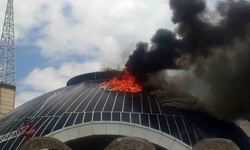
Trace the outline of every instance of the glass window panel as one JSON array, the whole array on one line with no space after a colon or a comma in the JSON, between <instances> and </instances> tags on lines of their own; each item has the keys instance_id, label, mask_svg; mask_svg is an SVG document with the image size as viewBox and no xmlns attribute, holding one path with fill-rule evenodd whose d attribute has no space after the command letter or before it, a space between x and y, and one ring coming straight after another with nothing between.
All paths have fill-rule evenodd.
<instances>
[{"instance_id":1,"label":"glass window panel","mask_svg":"<svg viewBox=\"0 0 250 150\"><path fill-rule=\"evenodd\" d=\"M54 117L53 119L46 128L42 134L42 136L49 134L52 130L52 129L56 123L58 121L59 117Z\"/></svg>"},{"instance_id":2,"label":"glass window panel","mask_svg":"<svg viewBox=\"0 0 250 150\"><path fill-rule=\"evenodd\" d=\"M33 128L37 130L47 119L49 117L44 117L40 120L38 120L40 121L36 123L30 122L32 123L30 124L35 126Z\"/></svg>"},{"instance_id":3,"label":"glass window panel","mask_svg":"<svg viewBox=\"0 0 250 150\"><path fill-rule=\"evenodd\" d=\"M143 125L149 127L149 125L148 114L141 114L141 125Z\"/></svg>"},{"instance_id":4,"label":"glass window panel","mask_svg":"<svg viewBox=\"0 0 250 150\"><path fill-rule=\"evenodd\" d=\"M151 115L149 115L150 117L150 122L151 128L153 128L159 130L158 120L156 115L149 114Z\"/></svg>"},{"instance_id":5,"label":"glass window panel","mask_svg":"<svg viewBox=\"0 0 250 150\"><path fill-rule=\"evenodd\" d=\"M171 133L171 135L179 139L180 141L180 137L178 132L177 127L174 121L173 116L167 116L167 119L170 127Z\"/></svg>"},{"instance_id":6,"label":"glass window panel","mask_svg":"<svg viewBox=\"0 0 250 150\"><path fill-rule=\"evenodd\" d=\"M1 127L0 131L1 129L0 134L1 136L3 132L7 129L13 124L14 124L13 120L12 122L7 123L3 123L5 124Z\"/></svg>"},{"instance_id":7,"label":"glass window panel","mask_svg":"<svg viewBox=\"0 0 250 150\"><path fill-rule=\"evenodd\" d=\"M72 113L67 122L65 126L66 127L73 125L74 122L77 115L77 113Z\"/></svg>"},{"instance_id":8,"label":"glass window panel","mask_svg":"<svg viewBox=\"0 0 250 150\"><path fill-rule=\"evenodd\" d=\"M94 108L100 98L100 97L104 91L104 89L100 89L98 93L97 94L90 103L86 110L87 111L93 111Z\"/></svg>"},{"instance_id":9,"label":"glass window panel","mask_svg":"<svg viewBox=\"0 0 250 150\"><path fill-rule=\"evenodd\" d=\"M7 144L8 141L7 141L0 143L0 148L2 149L3 148L5 144Z\"/></svg>"},{"instance_id":10,"label":"glass window panel","mask_svg":"<svg viewBox=\"0 0 250 150\"><path fill-rule=\"evenodd\" d=\"M99 88L97 87L86 97L85 98L78 108L77 108L76 112L83 112L88 104L92 99L93 97L94 99L95 94L97 94Z\"/></svg>"},{"instance_id":11,"label":"glass window panel","mask_svg":"<svg viewBox=\"0 0 250 150\"><path fill-rule=\"evenodd\" d=\"M169 131L168 125L166 121L165 115L158 115L159 120L161 128L161 131L166 132L164 133L170 134Z\"/></svg>"},{"instance_id":12,"label":"glass window panel","mask_svg":"<svg viewBox=\"0 0 250 150\"><path fill-rule=\"evenodd\" d=\"M99 112L95 112L94 115L93 121L101 121L101 113Z\"/></svg>"},{"instance_id":13,"label":"glass window panel","mask_svg":"<svg viewBox=\"0 0 250 150\"><path fill-rule=\"evenodd\" d=\"M15 140L11 148L10 146L10 149L17 149L17 147L20 143L24 137L23 136L19 136L18 138L17 136L16 142ZM0 147L1 147L1 146L0 145Z\"/></svg>"},{"instance_id":14,"label":"glass window panel","mask_svg":"<svg viewBox=\"0 0 250 150\"><path fill-rule=\"evenodd\" d=\"M19 143L19 145L17 149L30 138L24 137L21 143Z\"/></svg>"},{"instance_id":15,"label":"glass window panel","mask_svg":"<svg viewBox=\"0 0 250 150\"><path fill-rule=\"evenodd\" d=\"M143 113L151 113L150 110L149 102L147 94L143 93L142 94L143 109Z\"/></svg>"},{"instance_id":16,"label":"glass window panel","mask_svg":"<svg viewBox=\"0 0 250 150\"><path fill-rule=\"evenodd\" d=\"M6 130L3 130L5 131L1 133L1 135L9 132L18 122L19 121L15 121L9 126L7 126Z\"/></svg>"},{"instance_id":17,"label":"glass window panel","mask_svg":"<svg viewBox=\"0 0 250 150\"><path fill-rule=\"evenodd\" d=\"M190 142L185 128L181 118L180 116L175 116L175 119L179 129L181 137L182 137L183 142L184 142L189 145L191 145L191 143Z\"/></svg>"},{"instance_id":18,"label":"glass window panel","mask_svg":"<svg viewBox=\"0 0 250 150\"><path fill-rule=\"evenodd\" d=\"M81 94L85 92L83 91L87 91L85 90L88 88L84 87L79 91L77 92L78 93L73 96L74 97L69 98L71 99L67 101L61 109L60 107L60 110L55 114L61 116L69 107L69 105L70 107L72 103L76 100L77 100L78 96L79 98Z\"/></svg>"},{"instance_id":19,"label":"glass window panel","mask_svg":"<svg viewBox=\"0 0 250 150\"><path fill-rule=\"evenodd\" d=\"M19 120L21 121L17 122L17 124L9 131L7 132L10 132L16 130L23 124L23 120Z\"/></svg>"},{"instance_id":20,"label":"glass window panel","mask_svg":"<svg viewBox=\"0 0 250 150\"><path fill-rule=\"evenodd\" d=\"M120 92L118 94L114 108L114 111L122 111L123 104L125 93L121 92Z\"/></svg>"},{"instance_id":21,"label":"glass window panel","mask_svg":"<svg viewBox=\"0 0 250 150\"><path fill-rule=\"evenodd\" d=\"M117 92L111 92L107 102L105 106L104 111L111 111L113 107Z\"/></svg>"},{"instance_id":22,"label":"glass window panel","mask_svg":"<svg viewBox=\"0 0 250 150\"><path fill-rule=\"evenodd\" d=\"M102 115L102 120L105 121L111 121L111 113L109 112L103 112Z\"/></svg>"},{"instance_id":23,"label":"glass window panel","mask_svg":"<svg viewBox=\"0 0 250 150\"><path fill-rule=\"evenodd\" d=\"M16 139L16 138L9 140L4 146L4 149L2 149L3 147L1 148L0 146L1 150L9 150L11 146Z\"/></svg>"},{"instance_id":24,"label":"glass window panel","mask_svg":"<svg viewBox=\"0 0 250 150\"><path fill-rule=\"evenodd\" d=\"M55 114L58 110L69 98L73 96L73 93L74 95L77 91L75 88L74 91L71 93L70 93L64 97L61 97L60 100L61 101L59 101L54 105L55 107L51 109L51 110L47 115L47 116L51 116L55 115Z\"/></svg>"},{"instance_id":25,"label":"glass window panel","mask_svg":"<svg viewBox=\"0 0 250 150\"><path fill-rule=\"evenodd\" d=\"M116 112L113 112L112 117L113 121L120 121L120 113Z\"/></svg>"},{"instance_id":26,"label":"glass window panel","mask_svg":"<svg viewBox=\"0 0 250 150\"><path fill-rule=\"evenodd\" d=\"M192 126L190 122L187 122L189 121L185 118L187 117L183 117L184 122L186 126L188 133L192 143L192 146L194 146L197 142L196 136L194 132L194 128Z\"/></svg>"},{"instance_id":27,"label":"glass window panel","mask_svg":"<svg viewBox=\"0 0 250 150\"><path fill-rule=\"evenodd\" d=\"M73 86L71 87L66 87L65 90L66 88L65 92L63 92L59 94L58 93L55 97L51 98L52 99L47 102L49 103L46 103L42 112L38 114L40 115L38 116L45 116L55 105L56 104L60 101L62 97L64 97L72 91L73 87Z\"/></svg>"},{"instance_id":28,"label":"glass window panel","mask_svg":"<svg viewBox=\"0 0 250 150\"><path fill-rule=\"evenodd\" d=\"M38 117L36 118L31 120L31 125L32 123L34 129L35 126L41 118L42 117Z\"/></svg>"},{"instance_id":29,"label":"glass window panel","mask_svg":"<svg viewBox=\"0 0 250 150\"><path fill-rule=\"evenodd\" d=\"M41 134L44 130L48 124L53 118L51 117L40 127L39 131L38 128L35 133L35 136L40 136Z\"/></svg>"},{"instance_id":30,"label":"glass window panel","mask_svg":"<svg viewBox=\"0 0 250 150\"><path fill-rule=\"evenodd\" d=\"M83 121L84 113L79 113L76 119L75 124L81 124Z\"/></svg>"},{"instance_id":31,"label":"glass window panel","mask_svg":"<svg viewBox=\"0 0 250 150\"><path fill-rule=\"evenodd\" d=\"M130 122L130 118L129 113L122 113L122 121L129 122Z\"/></svg>"},{"instance_id":32,"label":"glass window panel","mask_svg":"<svg viewBox=\"0 0 250 150\"><path fill-rule=\"evenodd\" d=\"M81 124L84 116L84 113L79 113L77 116L75 124Z\"/></svg>"},{"instance_id":33,"label":"glass window panel","mask_svg":"<svg viewBox=\"0 0 250 150\"><path fill-rule=\"evenodd\" d=\"M34 115L36 115L34 114L38 111L38 107L39 108L45 103L42 102L38 104L33 107L30 107L33 109L30 109L29 113L26 114L25 117L32 117Z\"/></svg>"},{"instance_id":34,"label":"glass window panel","mask_svg":"<svg viewBox=\"0 0 250 150\"><path fill-rule=\"evenodd\" d=\"M41 116L41 114L44 110L46 108L50 105L52 104L50 103L52 103L59 97L64 93L58 94L54 94L58 91L59 91L61 90L57 90L49 93L46 93L49 95L45 97L42 101L43 101L42 104L44 109L39 110L39 112L35 115L40 116ZM67 91L67 88L65 88L65 91ZM38 100L41 101L41 99Z\"/></svg>"},{"instance_id":35,"label":"glass window panel","mask_svg":"<svg viewBox=\"0 0 250 150\"><path fill-rule=\"evenodd\" d=\"M52 95L50 94L47 94L40 96L36 98L34 99L36 100L29 101L33 104L29 105L28 106L30 107L26 107L22 108L22 111L19 112L21 113L17 113L21 115L17 118L22 119L31 115L30 112L33 111L33 112L37 110L38 109L35 109L38 105L43 104L44 104L44 101L50 96ZM24 106L26 104L25 102ZM26 111L22 112L24 110ZM33 116L33 113L32 114Z\"/></svg>"},{"instance_id":36,"label":"glass window panel","mask_svg":"<svg viewBox=\"0 0 250 150\"><path fill-rule=\"evenodd\" d=\"M133 93L133 112L141 112L141 100L140 93Z\"/></svg>"},{"instance_id":37,"label":"glass window panel","mask_svg":"<svg viewBox=\"0 0 250 150\"><path fill-rule=\"evenodd\" d=\"M159 107L158 106L155 98L151 96L149 96L151 106L152 112L152 113L156 113L159 114L160 112L159 111Z\"/></svg>"},{"instance_id":38,"label":"glass window panel","mask_svg":"<svg viewBox=\"0 0 250 150\"><path fill-rule=\"evenodd\" d=\"M85 114L84 123L92 121L92 113L87 113Z\"/></svg>"},{"instance_id":39,"label":"glass window panel","mask_svg":"<svg viewBox=\"0 0 250 150\"><path fill-rule=\"evenodd\" d=\"M57 123L54 129L52 130L55 131L61 129L64 125L70 114L68 113L67 113L63 114L63 115Z\"/></svg>"},{"instance_id":40,"label":"glass window panel","mask_svg":"<svg viewBox=\"0 0 250 150\"><path fill-rule=\"evenodd\" d=\"M59 100L60 101L62 97L66 96L66 94L61 94L57 97L53 98L54 99L50 101L53 103L50 103L52 104L46 107L44 107L43 112L39 115L42 116L46 116L46 115L58 102L59 104Z\"/></svg>"},{"instance_id":41,"label":"glass window panel","mask_svg":"<svg viewBox=\"0 0 250 150\"><path fill-rule=\"evenodd\" d=\"M131 117L132 123L140 124L139 118L139 114L131 114Z\"/></svg>"},{"instance_id":42,"label":"glass window panel","mask_svg":"<svg viewBox=\"0 0 250 150\"><path fill-rule=\"evenodd\" d=\"M87 87L85 87L89 89L85 90L85 92L72 104L74 105L71 105L69 109L68 108L67 112L74 112L75 110L86 96L90 93L88 92L91 92L92 89L91 89Z\"/></svg>"},{"instance_id":43,"label":"glass window panel","mask_svg":"<svg viewBox=\"0 0 250 150\"><path fill-rule=\"evenodd\" d=\"M127 112L132 112L132 93L126 93L125 98L124 107L124 111Z\"/></svg>"},{"instance_id":44,"label":"glass window panel","mask_svg":"<svg viewBox=\"0 0 250 150\"><path fill-rule=\"evenodd\" d=\"M102 111L103 108L105 103L107 100L107 98L110 92L109 91L105 91L101 98L96 106L95 111Z\"/></svg>"}]
</instances>

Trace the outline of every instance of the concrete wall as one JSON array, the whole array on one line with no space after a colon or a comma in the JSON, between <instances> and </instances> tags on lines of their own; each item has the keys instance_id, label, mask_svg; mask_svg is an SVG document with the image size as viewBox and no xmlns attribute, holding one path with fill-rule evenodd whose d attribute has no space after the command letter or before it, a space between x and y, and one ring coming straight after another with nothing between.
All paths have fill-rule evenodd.
<instances>
[{"instance_id":1,"label":"concrete wall","mask_svg":"<svg viewBox=\"0 0 250 150\"><path fill-rule=\"evenodd\" d=\"M109 146L104 149L105 150L156 150L155 146L150 143L147 141L141 138L135 137L121 137L116 139L112 142L112 143L108 145Z\"/></svg>"},{"instance_id":2,"label":"concrete wall","mask_svg":"<svg viewBox=\"0 0 250 150\"><path fill-rule=\"evenodd\" d=\"M169 150L191 150L192 148L188 145L181 141L170 135L154 129L136 124L116 121L108 122L110 121L99 121L101 122L95 121L97 122L90 122L73 126L70 126L56 131L46 135L46 137L52 137L57 139L63 142L69 142L69 141L85 137L96 135L116 135L121 136L138 137L148 141L156 145L160 146Z\"/></svg>"},{"instance_id":3,"label":"concrete wall","mask_svg":"<svg viewBox=\"0 0 250 150\"><path fill-rule=\"evenodd\" d=\"M206 138L208 139L203 139L203 140L198 142L194 147L193 150L240 150L240 148L232 141L228 139L216 138Z\"/></svg>"},{"instance_id":4,"label":"concrete wall","mask_svg":"<svg viewBox=\"0 0 250 150\"><path fill-rule=\"evenodd\" d=\"M7 86L3 86L1 83L0 88L0 117L4 116L6 114L12 110L14 109L15 101L15 87L9 86L11 87Z\"/></svg>"},{"instance_id":5,"label":"concrete wall","mask_svg":"<svg viewBox=\"0 0 250 150\"><path fill-rule=\"evenodd\" d=\"M34 137L36 138L31 138L24 143L19 149L20 150L40 150L44 149L44 150L48 149L59 150L71 150L67 145L60 141L56 139L49 137Z\"/></svg>"}]
</instances>

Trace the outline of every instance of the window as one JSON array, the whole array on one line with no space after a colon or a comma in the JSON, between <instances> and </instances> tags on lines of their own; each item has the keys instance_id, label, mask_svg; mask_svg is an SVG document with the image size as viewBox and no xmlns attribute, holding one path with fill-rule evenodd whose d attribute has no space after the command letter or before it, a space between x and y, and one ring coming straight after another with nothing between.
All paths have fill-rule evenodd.
<instances>
[{"instance_id":1,"label":"window","mask_svg":"<svg viewBox=\"0 0 250 150\"><path fill-rule=\"evenodd\" d=\"M141 112L141 100L140 93L133 93L133 112Z\"/></svg>"},{"instance_id":2,"label":"window","mask_svg":"<svg viewBox=\"0 0 250 150\"><path fill-rule=\"evenodd\" d=\"M121 120L120 117L120 113L116 112L113 112L112 116L112 120L115 121L120 121Z\"/></svg>"},{"instance_id":3,"label":"window","mask_svg":"<svg viewBox=\"0 0 250 150\"><path fill-rule=\"evenodd\" d=\"M121 92L120 92L118 94L114 108L113 112L114 111L122 111L123 103L125 94L124 96L125 93Z\"/></svg>"},{"instance_id":4,"label":"window","mask_svg":"<svg viewBox=\"0 0 250 150\"><path fill-rule=\"evenodd\" d=\"M77 115L77 113L72 113L67 122L65 126L66 127L73 125L74 122Z\"/></svg>"},{"instance_id":5,"label":"window","mask_svg":"<svg viewBox=\"0 0 250 150\"><path fill-rule=\"evenodd\" d=\"M85 114L84 123L92 121L92 113L87 113Z\"/></svg>"},{"instance_id":6,"label":"window","mask_svg":"<svg viewBox=\"0 0 250 150\"><path fill-rule=\"evenodd\" d=\"M149 125L148 114L141 114L141 125L143 125L149 127Z\"/></svg>"},{"instance_id":7,"label":"window","mask_svg":"<svg viewBox=\"0 0 250 150\"><path fill-rule=\"evenodd\" d=\"M111 121L111 113L109 112L103 112L102 115L102 120L105 121Z\"/></svg>"},{"instance_id":8,"label":"window","mask_svg":"<svg viewBox=\"0 0 250 150\"><path fill-rule=\"evenodd\" d=\"M179 139L180 140L181 140L180 136L178 132L177 127L174 120L173 116L167 116L167 119L170 127L171 133L171 135Z\"/></svg>"},{"instance_id":9,"label":"window","mask_svg":"<svg viewBox=\"0 0 250 150\"><path fill-rule=\"evenodd\" d=\"M92 90L90 94L89 92L89 95L83 99L81 105L80 103L80 107L79 105L76 111L77 112L83 112L88 104L92 99L92 97L93 99L96 93L97 93L99 88L96 87L93 91Z\"/></svg>"},{"instance_id":10,"label":"window","mask_svg":"<svg viewBox=\"0 0 250 150\"><path fill-rule=\"evenodd\" d=\"M151 128L153 128L159 130L158 120L156 115L149 114L151 115L149 115L150 117L150 122Z\"/></svg>"},{"instance_id":11,"label":"window","mask_svg":"<svg viewBox=\"0 0 250 150\"><path fill-rule=\"evenodd\" d=\"M101 113L99 112L95 112L94 115L93 121L101 121Z\"/></svg>"},{"instance_id":12,"label":"window","mask_svg":"<svg viewBox=\"0 0 250 150\"><path fill-rule=\"evenodd\" d=\"M139 118L139 114L131 114L132 123L140 124Z\"/></svg>"},{"instance_id":13,"label":"window","mask_svg":"<svg viewBox=\"0 0 250 150\"><path fill-rule=\"evenodd\" d=\"M169 127L166 121L165 115L158 115L159 120L161 128L161 132L162 131L166 133L170 134L169 130L168 126Z\"/></svg>"},{"instance_id":14,"label":"window","mask_svg":"<svg viewBox=\"0 0 250 150\"><path fill-rule=\"evenodd\" d=\"M59 117L54 117L50 123L48 125L42 134L42 136L49 134L56 123L58 121Z\"/></svg>"},{"instance_id":15,"label":"window","mask_svg":"<svg viewBox=\"0 0 250 150\"><path fill-rule=\"evenodd\" d=\"M126 122L130 122L130 118L129 113L122 113L122 121Z\"/></svg>"},{"instance_id":16,"label":"window","mask_svg":"<svg viewBox=\"0 0 250 150\"><path fill-rule=\"evenodd\" d=\"M104 111L111 111L113 107L117 92L111 92L109 97L105 106Z\"/></svg>"},{"instance_id":17,"label":"window","mask_svg":"<svg viewBox=\"0 0 250 150\"><path fill-rule=\"evenodd\" d=\"M70 114L68 113L67 113L63 114L63 115L57 123L54 129L52 130L55 131L61 129L64 125Z\"/></svg>"},{"instance_id":18,"label":"window","mask_svg":"<svg viewBox=\"0 0 250 150\"><path fill-rule=\"evenodd\" d=\"M45 128L50 122L53 118L51 117L48 119L47 119L45 123L41 126L39 130L37 129L36 128L35 136L40 136L42 132L43 132Z\"/></svg>"},{"instance_id":19,"label":"window","mask_svg":"<svg viewBox=\"0 0 250 150\"><path fill-rule=\"evenodd\" d=\"M124 111L127 112L131 112L132 110L132 93L126 93L125 98L124 107Z\"/></svg>"},{"instance_id":20,"label":"window","mask_svg":"<svg viewBox=\"0 0 250 150\"><path fill-rule=\"evenodd\" d=\"M88 107L87 106L86 111L93 111L94 108L100 98L101 94L102 95L104 91L104 89L100 89L99 91L90 103Z\"/></svg>"},{"instance_id":21,"label":"window","mask_svg":"<svg viewBox=\"0 0 250 150\"><path fill-rule=\"evenodd\" d=\"M81 124L83 121L84 113L79 113L76 119L75 124Z\"/></svg>"},{"instance_id":22,"label":"window","mask_svg":"<svg viewBox=\"0 0 250 150\"><path fill-rule=\"evenodd\" d=\"M175 116L175 119L179 128L180 134L182 138L183 142L184 142L189 145L191 145L191 143L190 142L185 128L181 118L180 116Z\"/></svg>"}]
</instances>

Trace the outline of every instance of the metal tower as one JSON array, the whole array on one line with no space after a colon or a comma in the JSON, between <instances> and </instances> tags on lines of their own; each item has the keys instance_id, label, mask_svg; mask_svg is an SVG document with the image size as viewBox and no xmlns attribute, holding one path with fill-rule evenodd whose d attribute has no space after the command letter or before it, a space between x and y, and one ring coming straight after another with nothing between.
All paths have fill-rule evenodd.
<instances>
[{"instance_id":1,"label":"metal tower","mask_svg":"<svg viewBox=\"0 0 250 150\"><path fill-rule=\"evenodd\" d=\"M0 44L0 83L2 83L10 85L15 86L15 53L14 48L15 50L14 43L14 17L13 0L8 0L7 5L5 16L5 18L2 33Z\"/></svg>"}]
</instances>

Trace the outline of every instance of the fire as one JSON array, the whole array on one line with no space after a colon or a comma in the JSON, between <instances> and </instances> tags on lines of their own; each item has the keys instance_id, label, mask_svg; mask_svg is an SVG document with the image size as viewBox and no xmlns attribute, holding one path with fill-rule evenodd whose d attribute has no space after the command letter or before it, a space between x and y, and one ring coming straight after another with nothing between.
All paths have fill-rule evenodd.
<instances>
[{"instance_id":1,"label":"fire","mask_svg":"<svg viewBox=\"0 0 250 150\"><path fill-rule=\"evenodd\" d=\"M98 85L102 86L106 86L108 89L112 89L116 91L126 92L130 92L135 93L142 91L142 86L138 83L135 82L136 78L131 72L127 71L127 69L125 69L125 74L123 75L114 77L113 79L108 82L104 82Z\"/></svg>"}]
</instances>

